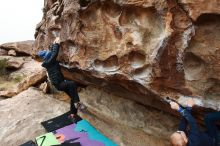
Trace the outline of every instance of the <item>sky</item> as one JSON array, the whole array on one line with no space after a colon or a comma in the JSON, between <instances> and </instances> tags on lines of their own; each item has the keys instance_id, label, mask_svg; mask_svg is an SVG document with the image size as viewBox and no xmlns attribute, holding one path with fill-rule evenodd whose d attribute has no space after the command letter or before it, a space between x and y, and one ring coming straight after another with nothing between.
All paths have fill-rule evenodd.
<instances>
[{"instance_id":1,"label":"sky","mask_svg":"<svg viewBox=\"0 0 220 146\"><path fill-rule=\"evenodd\" d=\"M43 13L42 14L43 3L44 5L44 0L0 0L0 44L2 44L8 42L20 41L29 40L34 40L34 36L36 25L41 21Z\"/></svg>"}]
</instances>

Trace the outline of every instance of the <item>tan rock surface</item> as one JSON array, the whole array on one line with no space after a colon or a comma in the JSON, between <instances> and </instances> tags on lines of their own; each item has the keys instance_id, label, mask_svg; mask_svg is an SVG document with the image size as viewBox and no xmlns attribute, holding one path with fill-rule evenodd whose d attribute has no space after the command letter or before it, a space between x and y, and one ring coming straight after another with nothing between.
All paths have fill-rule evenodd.
<instances>
[{"instance_id":1,"label":"tan rock surface","mask_svg":"<svg viewBox=\"0 0 220 146\"><path fill-rule=\"evenodd\" d=\"M220 15L207 14L205 15L201 15L196 22L196 30L195 35L190 42L188 47L185 51L184 69L185 75L186 84L190 89L194 95L199 95L204 97L207 99L212 99L216 100L216 104L219 99L220 93L220 38Z\"/></svg>"},{"instance_id":2,"label":"tan rock surface","mask_svg":"<svg viewBox=\"0 0 220 146\"><path fill-rule=\"evenodd\" d=\"M103 120L101 117L98 117L91 113L81 116L85 118L100 131L105 135L109 137L115 141L119 146L141 146L139 145L148 146L168 146L170 145L168 141L165 139L159 139L147 134L141 130L136 128L126 126L116 122L111 119L107 119L107 118Z\"/></svg>"},{"instance_id":3,"label":"tan rock surface","mask_svg":"<svg viewBox=\"0 0 220 146\"><path fill-rule=\"evenodd\" d=\"M168 145L169 136L174 129L177 128L177 119L168 114L165 114L161 111L156 110L151 108L147 108L142 105L138 104L131 100L126 99L116 96L111 93L107 92L103 89L91 86L89 86L80 92L80 99L87 107L90 113L86 114L80 114L84 117L90 121L96 127L106 135L114 140L119 144L123 146L124 145L140 146L141 145L159 146ZM143 138L141 141L141 137ZM132 136L137 135L134 137Z\"/></svg>"},{"instance_id":4,"label":"tan rock surface","mask_svg":"<svg viewBox=\"0 0 220 146\"><path fill-rule=\"evenodd\" d=\"M6 60L6 65L7 63L6 68L17 69L21 68L24 63L24 57L20 57L6 56L0 56L0 60Z\"/></svg>"},{"instance_id":5,"label":"tan rock surface","mask_svg":"<svg viewBox=\"0 0 220 146\"><path fill-rule=\"evenodd\" d=\"M46 79L46 74L45 70L41 67L41 63L38 62L34 60L29 57L24 57L0 56L0 58L9 58L8 61L12 60L12 59L16 61L17 60L21 60L23 65L22 66L21 68L15 71L8 71L7 75L4 76L0 78L1 83L0 86L0 96L9 97L11 97L26 89L31 86L41 82Z\"/></svg>"},{"instance_id":6,"label":"tan rock surface","mask_svg":"<svg viewBox=\"0 0 220 146\"><path fill-rule=\"evenodd\" d=\"M9 56L16 56L17 55L15 51L16 50L9 50L8 53Z\"/></svg>"},{"instance_id":7,"label":"tan rock surface","mask_svg":"<svg viewBox=\"0 0 220 146\"><path fill-rule=\"evenodd\" d=\"M38 84L42 82L46 79L46 71L42 69L40 70L39 71L34 73L29 76L28 76L18 84L18 89L17 91L18 93L27 89L31 86L36 85L38 82Z\"/></svg>"},{"instance_id":8,"label":"tan rock surface","mask_svg":"<svg viewBox=\"0 0 220 146\"><path fill-rule=\"evenodd\" d=\"M43 82L45 83L40 84L39 89L41 89L45 94L50 92L48 91L50 90L47 82Z\"/></svg>"},{"instance_id":9,"label":"tan rock surface","mask_svg":"<svg viewBox=\"0 0 220 146\"><path fill-rule=\"evenodd\" d=\"M19 94L12 98L3 100L0 101L0 112L1 110L0 119L0 128L1 126L0 135L0 145L5 146L17 146L29 140L34 140L34 138L46 132L40 123L43 121L50 119L59 115L69 110L69 104L59 101L55 99L50 96L44 94L40 91L34 88L29 88L29 89Z\"/></svg>"},{"instance_id":10,"label":"tan rock surface","mask_svg":"<svg viewBox=\"0 0 220 146\"><path fill-rule=\"evenodd\" d=\"M220 14L220 1L218 0L179 0L179 2L182 6L183 4L184 9L188 12L189 16L194 20L195 20L200 16L203 14L211 13Z\"/></svg>"},{"instance_id":11,"label":"tan rock surface","mask_svg":"<svg viewBox=\"0 0 220 146\"><path fill-rule=\"evenodd\" d=\"M5 50L0 48L0 56L4 56L8 54L8 51Z\"/></svg>"},{"instance_id":12,"label":"tan rock surface","mask_svg":"<svg viewBox=\"0 0 220 146\"><path fill-rule=\"evenodd\" d=\"M33 45L34 41L32 40L27 40L29 41L14 42L7 43L3 44L0 45L0 48L7 50L14 50L19 53L27 54L27 55L32 53L33 49Z\"/></svg>"},{"instance_id":13,"label":"tan rock surface","mask_svg":"<svg viewBox=\"0 0 220 146\"><path fill-rule=\"evenodd\" d=\"M0 97L5 97L3 98L15 96L17 93L16 91L12 90L2 90L4 91L0 91Z\"/></svg>"},{"instance_id":14,"label":"tan rock surface","mask_svg":"<svg viewBox=\"0 0 220 146\"><path fill-rule=\"evenodd\" d=\"M39 88L45 93L48 93L53 94L53 97L61 101L70 102L70 98L64 91L60 91L56 89L54 85L53 85L49 82L45 82L41 84Z\"/></svg>"},{"instance_id":15,"label":"tan rock surface","mask_svg":"<svg viewBox=\"0 0 220 146\"><path fill-rule=\"evenodd\" d=\"M181 1L178 3L170 0L166 1L143 1L139 0L119 1L86 1L82 0L78 3L70 0L66 1L53 1L45 0L44 13L44 17L37 27L35 36L37 37L34 45L35 53L40 49L48 47L57 35L61 37L61 49L59 59L65 67L70 69L77 68L80 73L90 80L80 82L96 84L95 79L99 79L109 86L112 83L138 95L148 98L155 98L167 95L177 98L182 95L202 97L207 93L209 88L216 92L215 95L220 92L218 87L219 81L218 77L219 71L219 50L218 31L219 15L211 14L203 15L195 22L192 21L184 7L181 5L197 5L197 2ZM191 11L199 11L202 15L204 6L204 13L215 13L218 6L218 1L209 1L209 5L204 4L201 0L198 7L191 6ZM208 65L212 73L207 73L203 71L202 67L196 67L197 57L204 59L209 58ZM193 54L188 53L191 49L192 45L196 40L201 44L193 48L194 52L200 52L200 54ZM147 104L143 97L138 97L137 101ZM192 81L193 75L199 80L197 84ZM207 48L212 41L213 48L211 52ZM207 76L205 82L200 76ZM216 32L215 34L209 33L204 33L208 31ZM206 23L205 19L210 17ZM103 84L97 84L103 86L108 86ZM203 40L200 35L204 35ZM204 49L200 51L202 46Z\"/></svg>"}]
</instances>

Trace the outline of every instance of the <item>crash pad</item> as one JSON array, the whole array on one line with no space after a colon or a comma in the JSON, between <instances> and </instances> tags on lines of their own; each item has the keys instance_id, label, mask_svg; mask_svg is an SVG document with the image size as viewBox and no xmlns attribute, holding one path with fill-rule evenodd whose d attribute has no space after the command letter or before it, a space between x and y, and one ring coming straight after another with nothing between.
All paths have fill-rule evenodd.
<instances>
[{"instance_id":1,"label":"crash pad","mask_svg":"<svg viewBox=\"0 0 220 146\"><path fill-rule=\"evenodd\" d=\"M21 146L37 146L36 143L31 140L28 141L20 145Z\"/></svg>"},{"instance_id":2,"label":"crash pad","mask_svg":"<svg viewBox=\"0 0 220 146\"><path fill-rule=\"evenodd\" d=\"M41 122L42 126L46 129L47 132L51 132L63 127L64 127L73 123L68 117L70 114L70 112L66 112L68 113L65 113L61 115L46 121ZM78 116L77 115L77 120L75 121L79 121L82 119Z\"/></svg>"},{"instance_id":3,"label":"crash pad","mask_svg":"<svg viewBox=\"0 0 220 146\"><path fill-rule=\"evenodd\" d=\"M67 143L80 142L81 145L84 146L117 146L114 142L109 139L96 130L89 122L85 120L80 120L82 121L77 122L77 124L72 124L59 129L53 132L56 136L57 137L61 137L58 139L60 143L64 143L63 142Z\"/></svg>"},{"instance_id":4,"label":"crash pad","mask_svg":"<svg viewBox=\"0 0 220 146\"><path fill-rule=\"evenodd\" d=\"M40 136L36 138L36 142L38 146L50 146L60 144L60 142L56 139L55 135L51 132Z\"/></svg>"}]
</instances>

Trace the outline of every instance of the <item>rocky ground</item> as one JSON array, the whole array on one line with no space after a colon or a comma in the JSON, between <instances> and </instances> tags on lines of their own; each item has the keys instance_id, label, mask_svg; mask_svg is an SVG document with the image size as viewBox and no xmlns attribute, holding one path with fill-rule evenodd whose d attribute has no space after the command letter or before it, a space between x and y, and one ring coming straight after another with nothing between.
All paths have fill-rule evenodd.
<instances>
[{"instance_id":1,"label":"rocky ground","mask_svg":"<svg viewBox=\"0 0 220 146\"><path fill-rule=\"evenodd\" d=\"M1 140L0 145L9 146L17 146L27 141L35 138L40 135L46 132L40 123L44 121L60 115L68 110L68 104L64 102L56 100L51 95L46 95L38 89L32 87L20 93L12 98L10 98L0 101L0 110L1 112L0 117L1 119L0 124L1 128L0 133L0 138Z\"/></svg>"}]
</instances>

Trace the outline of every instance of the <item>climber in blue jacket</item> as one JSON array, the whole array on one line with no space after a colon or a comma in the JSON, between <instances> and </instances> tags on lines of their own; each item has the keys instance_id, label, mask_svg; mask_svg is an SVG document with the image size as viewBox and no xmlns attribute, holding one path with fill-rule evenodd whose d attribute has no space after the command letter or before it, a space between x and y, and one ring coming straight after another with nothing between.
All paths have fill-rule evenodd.
<instances>
[{"instance_id":1,"label":"climber in blue jacket","mask_svg":"<svg viewBox=\"0 0 220 146\"><path fill-rule=\"evenodd\" d=\"M59 52L60 44L59 46L60 41L59 37L57 37L54 42L52 46L49 50L43 50L38 52L38 56L43 59L42 67L46 68L50 81L58 90L66 92L71 98L71 102L70 109L71 113L69 117L74 121L76 120L77 110L80 109L85 109L85 106L81 103L80 102L77 90L77 86L76 82L67 80L64 77L61 71L61 67L60 66L59 61L56 60L57 57Z\"/></svg>"},{"instance_id":2,"label":"climber in blue jacket","mask_svg":"<svg viewBox=\"0 0 220 146\"><path fill-rule=\"evenodd\" d=\"M213 129L209 128L214 126L214 123L210 123L209 125L206 125L207 131L208 132L201 132L199 129L195 119L194 118L191 114L191 110L194 104L194 102L192 98L189 98L187 101L187 108L180 107L180 105L172 100L170 103L171 108L178 111L182 116L181 122L180 122L178 130L171 135L170 139L172 146L215 146L215 142L217 142L215 139L215 135L209 133L213 133ZM208 116L207 122L210 121Z\"/></svg>"}]
</instances>

